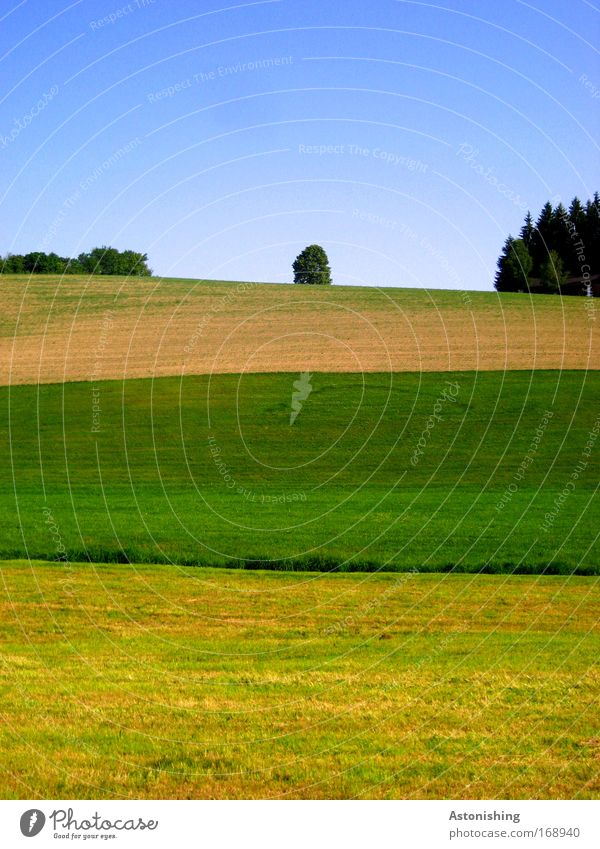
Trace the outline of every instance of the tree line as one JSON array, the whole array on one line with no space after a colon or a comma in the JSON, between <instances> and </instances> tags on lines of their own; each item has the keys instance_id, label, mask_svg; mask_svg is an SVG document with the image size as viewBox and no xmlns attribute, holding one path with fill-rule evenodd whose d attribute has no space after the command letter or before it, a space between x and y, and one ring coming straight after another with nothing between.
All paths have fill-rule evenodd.
<instances>
[{"instance_id":1,"label":"tree line","mask_svg":"<svg viewBox=\"0 0 600 849\"><path fill-rule=\"evenodd\" d=\"M600 296L600 284L598 272L600 265L600 197L597 191L592 200L588 200L585 206L576 196L567 210L561 202L553 208L551 201L545 204L536 222L528 212L518 238L508 237L498 260L495 287L498 292L525 292Z\"/></svg>"},{"instance_id":2,"label":"tree line","mask_svg":"<svg viewBox=\"0 0 600 849\"><path fill-rule=\"evenodd\" d=\"M79 254L77 258L66 258L53 253L35 251L24 255L16 254L8 254L0 259L0 274L91 274L106 275L151 276L152 272L147 263L148 259L147 254L128 250L121 251L111 247L103 246L94 248L90 252Z\"/></svg>"}]
</instances>

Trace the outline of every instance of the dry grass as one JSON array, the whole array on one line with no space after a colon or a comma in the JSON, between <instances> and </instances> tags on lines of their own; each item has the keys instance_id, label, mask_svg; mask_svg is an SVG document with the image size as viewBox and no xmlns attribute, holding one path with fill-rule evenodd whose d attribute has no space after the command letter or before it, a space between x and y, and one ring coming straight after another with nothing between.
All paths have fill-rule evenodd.
<instances>
[{"instance_id":1,"label":"dry grass","mask_svg":"<svg viewBox=\"0 0 600 849\"><path fill-rule=\"evenodd\" d=\"M322 289L281 285L218 283L208 281L38 277L32 279L3 277L0 284L2 293L2 317L0 325L0 381L1 385L210 373L303 371L358 372L541 369L584 369L600 367L600 341L595 326L595 304L584 299L487 293L336 287Z\"/></svg>"}]
</instances>

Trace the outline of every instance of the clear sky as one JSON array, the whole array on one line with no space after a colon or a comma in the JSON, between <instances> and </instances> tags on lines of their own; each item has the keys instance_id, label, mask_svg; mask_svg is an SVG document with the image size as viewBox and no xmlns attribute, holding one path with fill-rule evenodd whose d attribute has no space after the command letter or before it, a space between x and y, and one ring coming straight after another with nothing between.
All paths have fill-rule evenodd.
<instances>
[{"instance_id":1,"label":"clear sky","mask_svg":"<svg viewBox=\"0 0 600 849\"><path fill-rule=\"evenodd\" d=\"M147 252L155 273L167 276L289 282L292 261L305 245L317 242L328 251L335 283L490 290L498 254L508 232L517 233L528 207L536 216L546 199L588 198L599 188L600 88L600 10L588 0L445 0L441 4L401 0L269 0L265 2L134 0L2 0L0 7L0 252L54 251L68 257L102 243Z\"/></svg>"}]
</instances>

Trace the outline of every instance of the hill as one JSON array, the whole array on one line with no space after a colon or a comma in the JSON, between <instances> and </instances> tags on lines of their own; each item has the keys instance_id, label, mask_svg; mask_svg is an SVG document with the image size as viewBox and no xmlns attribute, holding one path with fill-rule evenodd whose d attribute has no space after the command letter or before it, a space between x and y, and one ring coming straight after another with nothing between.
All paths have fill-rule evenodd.
<instances>
[{"instance_id":1,"label":"hill","mask_svg":"<svg viewBox=\"0 0 600 849\"><path fill-rule=\"evenodd\" d=\"M326 371L349 372L575 369L600 367L600 340L595 332L596 302L586 298L391 288L322 287L168 279L41 277L1 277L2 311L0 322L0 385L217 373Z\"/></svg>"}]
</instances>

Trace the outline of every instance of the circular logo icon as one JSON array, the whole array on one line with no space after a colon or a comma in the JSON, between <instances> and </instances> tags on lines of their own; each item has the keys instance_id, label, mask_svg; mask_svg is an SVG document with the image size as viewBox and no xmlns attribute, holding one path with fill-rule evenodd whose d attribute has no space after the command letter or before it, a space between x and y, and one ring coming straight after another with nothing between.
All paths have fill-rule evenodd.
<instances>
[{"instance_id":1,"label":"circular logo icon","mask_svg":"<svg viewBox=\"0 0 600 849\"><path fill-rule=\"evenodd\" d=\"M20 821L20 825L21 831L24 836L31 837L38 835L44 827L46 818L42 811L38 809L31 809L22 814Z\"/></svg>"}]
</instances>

